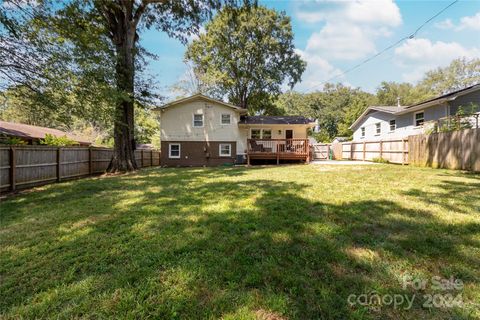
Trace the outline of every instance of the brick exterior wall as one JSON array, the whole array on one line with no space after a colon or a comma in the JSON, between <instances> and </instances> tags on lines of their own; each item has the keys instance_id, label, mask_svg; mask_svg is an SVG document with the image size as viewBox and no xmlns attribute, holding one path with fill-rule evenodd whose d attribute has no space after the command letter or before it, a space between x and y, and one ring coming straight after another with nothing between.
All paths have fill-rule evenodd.
<instances>
[{"instance_id":1,"label":"brick exterior wall","mask_svg":"<svg viewBox=\"0 0 480 320\"><path fill-rule=\"evenodd\" d=\"M173 167L182 166L219 166L228 163L232 164L235 163L237 150L236 149L236 141L217 141L213 142L209 141L161 141L161 166ZM180 144L181 146L180 158L177 159L173 158L169 158L169 144L172 143ZM231 157L219 157L219 145L225 143L231 144Z\"/></svg>"}]
</instances>

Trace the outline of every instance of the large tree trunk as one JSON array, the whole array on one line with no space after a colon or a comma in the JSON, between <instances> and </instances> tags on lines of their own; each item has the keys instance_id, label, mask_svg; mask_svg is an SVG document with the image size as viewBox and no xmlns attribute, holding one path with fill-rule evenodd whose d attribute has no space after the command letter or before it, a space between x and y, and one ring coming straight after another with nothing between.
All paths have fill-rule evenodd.
<instances>
[{"instance_id":1,"label":"large tree trunk","mask_svg":"<svg viewBox=\"0 0 480 320\"><path fill-rule=\"evenodd\" d=\"M134 152L135 147L134 130L134 67L135 45L135 27L126 20L122 27L117 30L116 52L117 56L116 67L116 84L120 96L116 105L115 113L114 132L114 154L107 171L111 173L132 171L137 169Z\"/></svg>"}]
</instances>

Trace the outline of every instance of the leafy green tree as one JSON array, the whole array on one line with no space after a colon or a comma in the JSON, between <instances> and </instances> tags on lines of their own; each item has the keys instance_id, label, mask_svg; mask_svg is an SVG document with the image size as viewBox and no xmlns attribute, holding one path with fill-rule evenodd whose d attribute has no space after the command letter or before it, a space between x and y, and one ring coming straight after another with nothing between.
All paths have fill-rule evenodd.
<instances>
[{"instance_id":1,"label":"leafy green tree","mask_svg":"<svg viewBox=\"0 0 480 320\"><path fill-rule=\"evenodd\" d=\"M226 7L219 11L213 20L207 24L204 32L188 46L185 56L187 60L192 62L203 82L207 83L218 91L221 96L226 95L230 102L249 109L251 113L259 111L267 114L272 107L270 97L274 97L281 93L282 85L286 83L291 87L299 81L307 65L294 50L293 35L290 20L285 14L262 6L252 5L246 5L239 8Z\"/></svg>"},{"instance_id":2,"label":"leafy green tree","mask_svg":"<svg viewBox=\"0 0 480 320\"><path fill-rule=\"evenodd\" d=\"M471 59L461 58L452 61L449 66L442 68L438 68L434 70L427 72L425 76L418 86L424 90L428 90L433 95L438 95L461 89L476 84L480 83L480 59Z\"/></svg>"},{"instance_id":3,"label":"leafy green tree","mask_svg":"<svg viewBox=\"0 0 480 320\"><path fill-rule=\"evenodd\" d=\"M318 120L320 131L314 135L318 141L329 142L336 136L344 136L349 137L353 134L349 127L368 106L376 103L376 99L374 95L364 92L357 88L352 88L339 84L326 84L324 90L306 94L291 92L280 95L276 103L277 107L281 114L290 115L301 115Z\"/></svg>"},{"instance_id":4,"label":"leafy green tree","mask_svg":"<svg viewBox=\"0 0 480 320\"><path fill-rule=\"evenodd\" d=\"M0 73L6 76L9 81L26 86L44 96L46 87L50 88L60 84L53 92L61 92L61 88L70 89L79 97L88 97L95 86L90 84L104 84L105 93L95 96L113 100L111 115L113 119L115 150L108 172L136 170L134 154L134 102L149 95L150 86L146 82L140 83L138 76L145 62L144 57L149 54L138 45L139 35L143 29L155 28L186 43L187 36L198 31L201 23L210 17L211 11L219 8L221 0L71 0L63 2L45 1L27 3L20 0L8 0L23 13L14 12L9 14L7 9L0 11L0 23L8 30L9 36L1 39L7 49L0 51L0 57L10 58L14 52L21 52L22 56L9 59L14 65L7 63L0 65ZM8 70L21 70L11 76ZM35 75L35 81L28 81L30 75Z\"/></svg>"},{"instance_id":5,"label":"leafy green tree","mask_svg":"<svg viewBox=\"0 0 480 320\"><path fill-rule=\"evenodd\" d=\"M407 83L385 82L384 80L377 89L376 93L379 105L396 106L398 102L398 97L400 100L400 104L404 106L414 104L435 96L435 94L425 88L423 88Z\"/></svg>"}]
</instances>

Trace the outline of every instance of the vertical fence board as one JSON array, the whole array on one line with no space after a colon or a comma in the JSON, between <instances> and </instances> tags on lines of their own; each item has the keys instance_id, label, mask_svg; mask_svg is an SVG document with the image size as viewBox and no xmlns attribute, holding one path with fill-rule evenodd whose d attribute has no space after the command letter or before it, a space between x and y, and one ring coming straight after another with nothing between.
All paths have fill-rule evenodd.
<instances>
[{"instance_id":1,"label":"vertical fence board","mask_svg":"<svg viewBox=\"0 0 480 320\"><path fill-rule=\"evenodd\" d=\"M11 186L11 168L10 164L11 160L11 148L9 147L0 147L0 191L7 191Z\"/></svg>"},{"instance_id":2,"label":"vertical fence board","mask_svg":"<svg viewBox=\"0 0 480 320\"><path fill-rule=\"evenodd\" d=\"M83 177L99 173L105 172L113 155L113 150L107 148L85 147L62 147L62 148L42 146L0 146L0 192L12 191L61 180ZM150 166L160 165L160 152L151 150L149 162ZM141 151L137 150L135 157L140 156Z\"/></svg>"},{"instance_id":3,"label":"vertical fence board","mask_svg":"<svg viewBox=\"0 0 480 320\"><path fill-rule=\"evenodd\" d=\"M417 135L409 137L409 163L418 166L427 166L435 168L460 169L465 170L480 171L480 161L479 157L480 153L480 129L466 129L464 130L440 133L435 133L428 135Z\"/></svg>"}]
</instances>

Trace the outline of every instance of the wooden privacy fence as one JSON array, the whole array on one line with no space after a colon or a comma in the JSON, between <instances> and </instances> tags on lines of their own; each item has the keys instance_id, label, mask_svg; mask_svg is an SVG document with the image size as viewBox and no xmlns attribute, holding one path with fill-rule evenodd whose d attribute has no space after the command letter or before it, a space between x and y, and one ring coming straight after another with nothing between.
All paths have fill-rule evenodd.
<instances>
[{"instance_id":1,"label":"wooden privacy fence","mask_svg":"<svg viewBox=\"0 0 480 320\"><path fill-rule=\"evenodd\" d=\"M390 140L371 141L349 142L342 143L342 159L369 161L376 159L382 159L387 160L392 163L404 164L408 163L408 139L394 139Z\"/></svg>"},{"instance_id":2,"label":"wooden privacy fence","mask_svg":"<svg viewBox=\"0 0 480 320\"><path fill-rule=\"evenodd\" d=\"M409 163L413 165L422 166L428 166L438 168L458 169L476 171L480 171L480 129L466 129L463 130L425 135L417 135L409 137Z\"/></svg>"},{"instance_id":3,"label":"wooden privacy fence","mask_svg":"<svg viewBox=\"0 0 480 320\"><path fill-rule=\"evenodd\" d=\"M331 146L330 144L326 144L319 143L311 145L312 158L315 160L324 160L328 159L330 151Z\"/></svg>"},{"instance_id":4,"label":"wooden privacy fence","mask_svg":"<svg viewBox=\"0 0 480 320\"><path fill-rule=\"evenodd\" d=\"M59 147L37 146L0 146L0 192L10 191L27 188L38 185L64 180L88 176L104 172L107 168L113 154L113 149L92 147ZM160 165L160 152L156 150L139 149L134 151L138 167L143 167L156 166Z\"/></svg>"}]
</instances>

